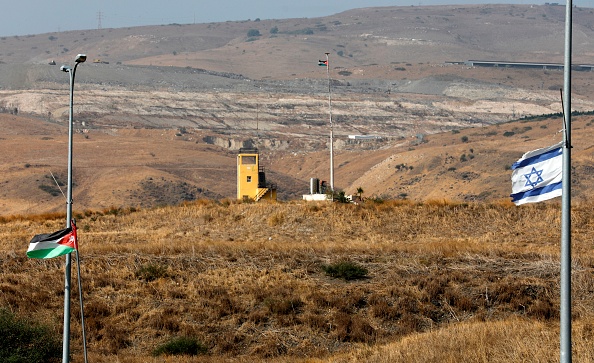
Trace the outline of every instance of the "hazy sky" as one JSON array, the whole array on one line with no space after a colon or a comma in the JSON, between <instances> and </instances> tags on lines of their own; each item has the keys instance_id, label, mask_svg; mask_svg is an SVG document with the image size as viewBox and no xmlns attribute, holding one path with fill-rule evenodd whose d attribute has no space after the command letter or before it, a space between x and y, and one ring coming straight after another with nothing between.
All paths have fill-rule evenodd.
<instances>
[{"instance_id":1,"label":"hazy sky","mask_svg":"<svg viewBox=\"0 0 594 363\"><path fill-rule=\"evenodd\" d=\"M101 28L115 28L144 25L157 25L175 23L179 24L217 22L230 20L265 19L277 19L306 17L310 18L329 15L346 10L355 8L381 6L412 6L424 5L505 3L514 4L543 4L547 2L557 2L564 5L565 0L490 0L419 0L415 1L405 0L398 1L392 0L212 0L208 1L200 0L77 0L7 0L0 12L0 36L22 35L64 31L69 30L97 29L100 22ZM580 7L594 7L594 0L574 0L572 5Z\"/></svg>"}]
</instances>

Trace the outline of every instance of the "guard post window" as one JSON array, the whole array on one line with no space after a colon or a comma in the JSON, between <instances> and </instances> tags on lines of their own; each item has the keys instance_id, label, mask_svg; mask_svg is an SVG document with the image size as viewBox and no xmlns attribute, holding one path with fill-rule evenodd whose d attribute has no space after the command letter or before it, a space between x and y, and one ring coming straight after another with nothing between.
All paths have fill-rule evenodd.
<instances>
[{"instance_id":1,"label":"guard post window","mask_svg":"<svg viewBox=\"0 0 594 363\"><path fill-rule=\"evenodd\" d=\"M248 155L242 157L242 164L245 165L255 165L256 163L256 156Z\"/></svg>"}]
</instances>

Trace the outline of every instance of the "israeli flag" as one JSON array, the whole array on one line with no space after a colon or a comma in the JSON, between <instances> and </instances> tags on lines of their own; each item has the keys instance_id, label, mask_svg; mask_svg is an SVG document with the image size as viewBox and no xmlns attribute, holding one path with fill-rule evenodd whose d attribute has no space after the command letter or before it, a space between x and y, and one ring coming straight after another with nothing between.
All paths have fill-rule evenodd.
<instances>
[{"instance_id":1,"label":"israeli flag","mask_svg":"<svg viewBox=\"0 0 594 363\"><path fill-rule=\"evenodd\" d=\"M516 162L512 166L513 173L511 178L512 182L512 201L517 205L540 202L546 200L562 195L562 167L563 141L557 144L549 147L527 152Z\"/></svg>"}]
</instances>

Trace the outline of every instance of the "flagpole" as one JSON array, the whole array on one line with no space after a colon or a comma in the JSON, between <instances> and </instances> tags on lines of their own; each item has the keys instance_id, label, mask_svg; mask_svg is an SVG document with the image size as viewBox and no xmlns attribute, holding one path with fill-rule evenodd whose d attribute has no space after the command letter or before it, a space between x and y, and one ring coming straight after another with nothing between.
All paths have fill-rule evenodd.
<instances>
[{"instance_id":1,"label":"flagpole","mask_svg":"<svg viewBox=\"0 0 594 363\"><path fill-rule=\"evenodd\" d=\"M62 65L60 69L65 72L69 73L69 88L70 92L69 99L69 122L68 145L68 165L67 206L66 227L71 229L72 209L72 178L73 150L72 146L73 142L73 104L74 82L77 65L86 60L86 55L80 54L76 58L74 68ZM70 304L71 282L71 253L66 254L65 269L64 296L64 315L63 338L63 348L62 363L68 363L70 356Z\"/></svg>"},{"instance_id":2,"label":"flagpole","mask_svg":"<svg viewBox=\"0 0 594 363\"><path fill-rule=\"evenodd\" d=\"M329 69L329 54L330 53L326 52L326 64L328 84L328 97L329 113L330 135L330 185L333 197L334 195L334 168L333 137L333 122L332 118L331 95L331 83Z\"/></svg>"},{"instance_id":3,"label":"flagpole","mask_svg":"<svg viewBox=\"0 0 594 363\"><path fill-rule=\"evenodd\" d=\"M568 0L566 4L565 35L564 83L565 102L563 106L565 119L564 127L563 165L561 232L561 259L560 282L560 363L572 363L572 342L571 331L572 327L571 316L571 81L572 51L572 0Z\"/></svg>"},{"instance_id":4,"label":"flagpole","mask_svg":"<svg viewBox=\"0 0 594 363\"><path fill-rule=\"evenodd\" d=\"M79 298L81 314L81 320L82 334L83 344L84 362L86 363L88 362L88 358L86 340L86 334L84 314L84 308L83 299L82 286L81 273L80 262L80 258L78 248L78 239L77 242L76 254L77 266L77 276L78 280Z\"/></svg>"}]
</instances>

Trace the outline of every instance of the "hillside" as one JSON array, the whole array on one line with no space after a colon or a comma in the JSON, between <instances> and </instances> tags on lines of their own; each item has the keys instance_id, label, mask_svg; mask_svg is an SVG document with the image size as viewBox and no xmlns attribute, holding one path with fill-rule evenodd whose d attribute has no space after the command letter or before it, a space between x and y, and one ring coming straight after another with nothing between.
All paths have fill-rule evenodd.
<instances>
[{"instance_id":1,"label":"hillside","mask_svg":"<svg viewBox=\"0 0 594 363\"><path fill-rule=\"evenodd\" d=\"M260 20L205 24L173 24L150 27L90 30L0 38L0 119L4 132L1 145L3 181L0 199L0 215L61 210L64 201L50 174L65 181L68 104L68 76L58 70L61 63L70 64L77 53L88 53L89 60L77 69L75 97L75 206L80 209L165 205L203 198L235 198L235 154L242 145L258 146L270 179L279 184L279 196L284 200L297 199L307 191L310 177L328 178L328 118L330 108L335 127L336 187L350 193L362 186L366 196L415 199L498 200L509 195L507 167L525 152L559 140L559 118L526 123L520 120L562 111L559 92L563 82L563 73L555 70L471 67L447 62L474 59L503 59L513 61L563 62L563 6L486 5L399 7L356 9L328 17L312 19ZM579 133L574 139L577 196L590 189L589 116L576 120ZM576 8L574 22L574 62L594 63L592 48L594 13L588 8ZM585 114L594 109L590 72L573 72L572 109ZM347 135L382 136L382 142L351 143ZM330 51L330 103L325 69L316 63ZM260 35L247 37L249 30L258 30Z\"/></svg>"},{"instance_id":2,"label":"hillside","mask_svg":"<svg viewBox=\"0 0 594 363\"><path fill-rule=\"evenodd\" d=\"M162 26L85 30L0 38L2 49L0 60L7 64L44 64L51 59L57 63L70 62L77 53L88 53L89 61L100 60L112 66L118 63L188 67L239 74L252 79L284 79L321 77L312 65L328 50L335 67L358 69L375 64L383 66L400 63L440 63L473 59L488 59L522 61L562 62L565 7L553 5L450 5L446 6L421 6L366 8L352 10L322 18L272 19L200 24L170 24ZM574 14L574 57L576 63L594 63L591 32L594 26L593 9L576 7Z\"/></svg>"},{"instance_id":3,"label":"hillside","mask_svg":"<svg viewBox=\"0 0 594 363\"><path fill-rule=\"evenodd\" d=\"M509 166L525 152L561 141L560 117L540 120L513 122L484 127L464 129L425 136L421 141L417 137L355 144L344 143L335 155L335 181L338 188L354 194L359 187L363 188L365 197L388 199L482 201L508 199L511 190ZM76 133L74 140L74 208L78 211L113 207L171 205L190 200L208 198L235 198L236 153L215 144L217 139L200 130L189 130L182 134L178 130L144 129L106 129ZM66 179L67 131L64 126L17 116L6 116L1 120L6 130L11 131L3 137L0 149L6 160L0 168L3 175L0 193L0 215L63 211L64 199L51 174L64 186ZM327 176L329 159L327 151L307 150L299 140L287 140L285 146L262 151L262 163L266 167L269 179L278 184L281 200L299 199L308 192L309 178ZM587 198L594 185L592 154L592 116L574 117L573 159L573 198Z\"/></svg>"}]
</instances>

